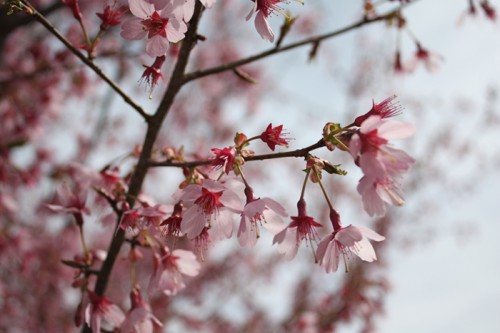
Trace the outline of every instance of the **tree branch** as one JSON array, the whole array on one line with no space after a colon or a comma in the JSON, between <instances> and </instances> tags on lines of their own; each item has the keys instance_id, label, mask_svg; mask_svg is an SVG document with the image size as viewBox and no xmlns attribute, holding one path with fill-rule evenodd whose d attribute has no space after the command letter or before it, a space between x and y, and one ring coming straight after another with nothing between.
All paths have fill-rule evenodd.
<instances>
[{"instance_id":1,"label":"tree branch","mask_svg":"<svg viewBox=\"0 0 500 333\"><path fill-rule=\"evenodd\" d=\"M58 39L75 55L84 63L89 67L111 87L115 91L123 98L125 102L131 106L134 109L143 117L145 121L150 121L151 116L146 113L142 108L142 107L135 103L123 90L97 66L89 59L69 42L53 25L39 12L26 0L21 0L22 3L29 8L32 12L32 16L39 22L51 33Z\"/></svg>"},{"instance_id":2,"label":"tree branch","mask_svg":"<svg viewBox=\"0 0 500 333\"><path fill-rule=\"evenodd\" d=\"M162 124L168 113L176 95L182 87L184 73L189 57L191 51L197 39L196 34L198 24L202 11L202 7L201 2L197 1L195 7L194 14L189 24L188 30L182 44L178 59L165 94L157 110L148 123L148 128L144 140L141 153L136 167L131 177L129 184L129 190L127 194L129 207L133 208L136 198L140 192L149 167L148 162L152 153L154 144ZM125 238L125 231L118 227L117 223L117 230L114 235L108 250L108 254L102 266L98 276L95 288L95 293L99 295L103 295L105 291L111 272ZM85 324L82 333L90 333L91 329ZM119 222L122 214L119 214L117 222Z\"/></svg>"},{"instance_id":3,"label":"tree branch","mask_svg":"<svg viewBox=\"0 0 500 333\"><path fill-rule=\"evenodd\" d=\"M307 45L312 45L334 37L366 25L376 22L385 20L397 14L400 9L398 9L372 19L365 18L358 22L332 32L309 38L290 44L283 46L276 46L273 48L255 55L235 61L234 62L206 69L196 71L186 74L185 79L185 83L204 77L230 70L233 70L240 66L254 62L263 58Z\"/></svg>"},{"instance_id":4,"label":"tree branch","mask_svg":"<svg viewBox=\"0 0 500 333\"><path fill-rule=\"evenodd\" d=\"M249 161L267 160L272 159L291 157L306 157L310 151L326 146L322 138L319 141L305 148L299 149L292 151L276 153L256 155L254 156L245 157L244 160L248 162ZM165 161L161 162L157 161L149 161L148 164L151 167L178 167L180 168L185 167L189 168L194 167L210 164L213 160L203 160L187 162L177 162Z\"/></svg>"}]
</instances>

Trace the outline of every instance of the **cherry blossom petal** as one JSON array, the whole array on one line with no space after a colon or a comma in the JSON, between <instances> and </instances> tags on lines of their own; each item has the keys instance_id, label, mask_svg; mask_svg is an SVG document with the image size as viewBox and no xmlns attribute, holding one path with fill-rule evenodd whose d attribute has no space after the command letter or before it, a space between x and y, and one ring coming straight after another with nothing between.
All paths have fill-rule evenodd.
<instances>
[{"instance_id":1,"label":"cherry blossom petal","mask_svg":"<svg viewBox=\"0 0 500 333\"><path fill-rule=\"evenodd\" d=\"M201 3L207 8L211 8L211 6L217 1L215 0L200 0Z\"/></svg>"},{"instance_id":2,"label":"cherry blossom petal","mask_svg":"<svg viewBox=\"0 0 500 333\"><path fill-rule=\"evenodd\" d=\"M349 247L353 246L356 242L359 242L363 237L363 236L360 230L359 230L355 227L351 225L350 226L343 228L336 233L335 238L337 240L344 245Z\"/></svg>"},{"instance_id":3,"label":"cherry blossom petal","mask_svg":"<svg viewBox=\"0 0 500 333\"><path fill-rule=\"evenodd\" d=\"M408 137L415 133L416 129L413 125L396 121L385 121L378 129L378 134L379 136L388 140L393 139L398 139Z\"/></svg>"},{"instance_id":4,"label":"cherry blossom petal","mask_svg":"<svg viewBox=\"0 0 500 333\"><path fill-rule=\"evenodd\" d=\"M143 28L143 26L140 20L136 19L132 19L124 22L122 26L122 30L120 34L123 38L131 40L137 40L142 39L146 37L147 33Z\"/></svg>"},{"instance_id":5,"label":"cherry blossom petal","mask_svg":"<svg viewBox=\"0 0 500 333\"><path fill-rule=\"evenodd\" d=\"M242 246L247 246L251 247L255 246L255 245L257 241L257 227L252 227L252 225L250 221L243 215L242 215L237 235L238 241L241 247Z\"/></svg>"},{"instance_id":6,"label":"cherry blossom petal","mask_svg":"<svg viewBox=\"0 0 500 333\"><path fill-rule=\"evenodd\" d=\"M270 198L262 198L268 208L280 215L287 218L288 214L285 208L280 204L274 200Z\"/></svg>"},{"instance_id":7,"label":"cherry blossom petal","mask_svg":"<svg viewBox=\"0 0 500 333\"><path fill-rule=\"evenodd\" d=\"M378 128L382 122L382 118L378 115L372 115L362 123L360 130L361 133L365 134L370 132Z\"/></svg>"},{"instance_id":8,"label":"cherry blossom petal","mask_svg":"<svg viewBox=\"0 0 500 333\"><path fill-rule=\"evenodd\" d=\"M198 206L192 206L185 212L183 218L181 222L181 231L186 234L188 238L192 239L200 235L206 223L204 216L198 212Z\"/></svg>"},{"instance_id":9,"label":"cherry blossom petal","mask_svg":"<svg viewBox=\"0 0 500 333\"><path fill-rule=\"evenodd\" d=\"M256 16L255 21L255 26L257 31L263 39L270 42L274 42L274 34L266 18L266 17L262 11L259 11Z\"/></svg>"},{"instance_id":10,"label":"cherry blossom petal","mask_svg":"<svg viewBox=\"0 0 500 333\"><path fill-rule=\"evenodd\" d=\"M320 243L317 248L316 255L319 261L320 261L320 265L324 266L327 273L332 272L336 272L338 269L340 250L339 250L335 240L333 238L333 234L324 238Z\"/></svg>"},{"instance_id":11,"label":"cherry blossom petal","mask_svg":"<svg viewBox=\"0 0 500 333\"><path fill-rule=\"evenodd\" d=\"M148 2L143 0L129 0L129 4L130 10L133 15L142 19L145 19L149 16L155 11L155 7L154 4Z\"/></svg>"},{"instance_id":12,"label":"cherry blossom petal","mask_svg":"<svg viewBox=\"0 0 500 333\"><path fill-rule=\"evenodd\" d=\"M167 25L166 28L168 42L169 41L173 43L176 43L185 38L185 33L187 30L187 26L184 22L175 20L176 19L171 19Z\"/></svg>"},{"instance_id":13,"label":"cherry blossom petal","mask_svg":"<svg viewBox=\"0 0 500 333\"><path fill-rule=\"evenodd\" d=\"M276 234L273 239L273 244L278 243L278 252L283 255L286 260L292 260L296 255L298 251L297 237L296 232L293 232L292 228L287 227L281 231Z\"/></svg>"},{"instance_id":14,"label":"cherry blossom petal","mask_svg":"<svg viewBox=\"0 0 500 333\"><path fill-rule=\"evenodd\" d=\"M190 251L179 249L172 251L173 256L179 257L178 262L178 266L179 272L185 275L190 276L194 276L198 275L201 267L194 253Z\"/></svg>"},{"instance_id":15,"label":"cherry blossom petal","mask_svg":"<svg viewBox=\"0 0 500 333\"><path fill-rule=\"evenodd\" d=\"M246 17L246 21L249 21L253 15L257 10L257 1L254 1L254 4L250 11L247 15Z\"/></svg>"},{"instance_id":16,"label":"cherry blossom petal","mask_svg":"<svg viewBox=\"0 0 500 333\"><path fill-rule=\"evenodd\" d=\"M154 57L159 57L165 55L168 49L168 41L163 37L159 35L156 35L149 39L148 40L146 46L146 51L149 56Z\"/></svg>"}]
</instances>

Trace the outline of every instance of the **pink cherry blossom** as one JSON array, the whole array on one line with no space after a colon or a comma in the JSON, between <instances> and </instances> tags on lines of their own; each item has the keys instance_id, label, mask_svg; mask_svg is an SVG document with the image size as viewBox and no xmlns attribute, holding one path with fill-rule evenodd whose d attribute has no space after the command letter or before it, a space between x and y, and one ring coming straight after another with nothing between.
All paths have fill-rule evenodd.
<instances>
[{"instance_id":1,"label":"pink cherry blossom","mask_svg":"<svg viewBox=\"0 0 500 333\"><path fill-rule=\"evenodd\" d=\"M376 242L383 241L385 238L374 231L370 229L362 227L357 227L350 225L336 230L330 235L323 239L318 246L316 254L319 261L320 265L324 267L327 273L332 272L336 272L338 268L340 255L342 255L346 267L346 271L348 270L347 261L350 255L354 254L364 261L371 262L377 259L374 249L369 240L378 241Z\"/></svg>"},{"instance_id":2,"label":"pink cherry blossom","mask_svg":"<svg viewBox=\"0 0 500 333\"><path fill-rule=\"evenodd\" d=\"M212 161L210 165L217 169L224 167L225 174L229 174L232 169L236 161L236 155L237 151L235 147L231 146L232 147L228 147L221 149L216 148L210 149L215 156Z\"/></svg>"},{"instance_id":3,"label":"pink cherry blossom","mask_svg":"<svg viewBox=\"0 0 500 333\"><path fill-rule=\"evenodd\" d=\"M186 286L183 282L183 275L190 276L192 277L198 275L201 267L194 253L190 251L178 249L171 252L166 247L162 249L162 256L155 255L155 265L153 274L150 280L148 290L151 295L154 290L160 290L167 295L174 295Z\"/></svg>"},{"instance_id":4,"label":"pink cherry blossom","mask_svg":"<svg viewBox=\"0 0 500 333\"><path fill-rule=\"evenodd\" d=\"M142 65L145 69L141 77L140 81L145 83L146 85L150 87L150 99L154 89L157 85L161 78L163 81L163 76L161 70L162 66L166 59L165 55L157 56L155 60L151 66Z\"/></svg>"},{"instance_id":5,"label":"pink cherry blossom","mask_svg":"<svg viewBox=\"0 0 500 333\"><path fill-rule=\"evenodd\" d=\"M373 101L373 105L369 112L361 116L359 116L355 119L354 124L356 126L361 126L364 121L368 118L373 115L378 115L383 119L396 116L401 114L403 108L396 100L395 102L396 96L394 95L387 98L381 102L377 104Z\"/></svg>"},{"instance_id":6,"label":"pink cherry blossom","mask_svg":"<svg viewBox=\"0 0 500 333\"><path fill-rule=\"evenodd\" d=\"M399 184L393 179L389 177L377 178L367 176L363 176L359 182L357 189L361 196L362 196L363 206L366 212L371 216L384 216L386 211L385 203L393 205L400 206L404 204L403 194Z\"/></svg>"},{"instance_id":7,"label":"pink cherry blossom","mask_svg":"<svg viewBox=\"0 0 500 333\"><path fill-rule=\"evenodd\" d=\"M89 291L90 302L87 306L85 312L85 320L87 325L91 328L93 333L101 333L101 321L104 320L118 328L123 323L125 316L121 309L117 306L110 302L107 298L99 296L93 292Z\"/></svg>"},{"instance_id":8,"label":"pink cherry blossom","mask_svg":"<svg viewBox=\"0 0 500 333\"><path fill-rule=\"evenodd\" d=\"M323 225L315 221L313 217L307 215L306 208L306 203L304 199L302 199L297 203L298 211L298 216L291 216L292 221L288 226L274 236L273 244L278 244L278 250L287 260L291 260L296 256L299 246L304 239L312 248L313 242L316 242L319 238L316 228L321 227Z\"/></svg>"},{"instance_id":9,"label":"pink cherry blossom","mask_svg":"<svg viewBox=\"0 0 500 333\"><path fill-rule=\"evenodd\" d=\"M285 0L251 0L254 1L254 5L249 13L246 18L247 21L250 20L254 13L257 13L255 19L255 26L257 31L263 39L270 42L274 42L274 33L269 25L267 20L270 15L275 11L280 11L281 9L278 5L279 3L286 2Z\"/></svg>"},{"instance_id":10,"label":"pink cherry blossom","mask_svg":"<svg viewBox=\"0 0 500 333\"><path fill-rule=\"evenodd\" d=\"M273 128L271 122L263 133L261 133L260 138L263 142L265 142L272 151L274 151L276 145L288 147L288 142L289 144L290 139L285 136L287 133L283 131L283 125L280 125Z\"/></svg>"},{"instance_id":11,"label":"pink cherry blossom","mask_svg":"<svg viewBox=\"0 0 500 333\"><path fill-rule=\"evenodd\" d=\"M121 333L153 333L154 326L163 327L163 324L152 314L150 306L142 299L140 287L136 286L130 293L130 297L132 306L127 315L121 326Z\"/></svg>"},{"instance_id":12,"label":"pink cherry blossom","mask_svg":"<svg viewBox=\"0 0 500 333\"><path fill-rule=\"evenodd\" d=\"M406 173L415 160L403 151L393 148L388 145L388 140L394 138L402 138L413 134L414 130L413 126L394 121L383 121L381 115L373 115L364 120L359 131L353 135L349 144L350 148L351 154L364 173L364 177L360 181L357 188L358 192L362 195L363 204L364 208L370 216L376 215L381 216L385 215L386 208L384 202L395 205L402 205L404 201L401 190L397 181L402 173Z\"/></svg>"},{"instance_id":13,"label":"pink cherry blossom","mask_svg":"<svg viewBox=\"0 0 500 333\"><path fill-rule=\"evenodd\" d=\"M411 72L415 70L419 64L423 64L428 71L432 73L432 72L436 72L439 68L440 64L443 60L441 56L435 53L431 52L423 47L422 47L420 43L417 43L417 49L412 59L407 63L405 67Z\"/></svg>"},{"instance_id":14,"label":"pink cherry blossom","mask_svg":"<svg viewBox=\"0 0 500 333\"><path fill-rule=\"evenodd\" d=\"M352 155L356 162L361 168L364 174L382 178L388 174L394 175L406 172L415 160L402 151L389 146L387 142L391 139L403 138L410 136L414 133L415 129L412 125L393 121L383 121L380 115L373 115L368 118L362 123L359 131L353 135L350 141L349 146Z\"/></svg>"},{"instance_id":15,"label":"pink cherry blossom","mask_svg":"<svg viewBox=\"0 0 500 333\"><path fill-rule=\"evenodd\" d=\"M59 202L59 204L46 204L45 206L54 212L58 213L62 213L73 214L79 225L83 225L83 213L90 215L90 210L86 207L87 189L78 189L72 190L66 183L61 185L57 189L57 199Z\"/></svg>"},{"instance_id":16,"label":"pink cherry blossom","mask_svg":"<svg viewBox=\"0 0 500 333\"><path fill-rule=\"evenodd\" d=\"M103 13L96 13L96 15L100 18L102 22L100 28L101 30L105 30L113 26L117 25L121 23L121 18L123 9L121 8L116 9L114 8L115 6L106 5L103 9Z\"/></svg>"},{"instance_id":17,"label":"pink cherry blossom","mask_svg":"<svg viewBox=\"0 0 500 333\"><path fill-rule=\"evenodd\" d=\"M220 182L208 179L204 179L201 185L197 184L191 184L184 189L181 194L180 199L187 208L184 214L181 224L181 229L183 233L187 234L188 238L192 239L199 235L207 224L211 229L211 234L214 238L214 240L218 240L231 237L233 229L233 219L234 213L241 212L243 208L240 199L237 194Z\"/></svg>"},{"instance_id":18,"label":"pink cherry blossom","mask_svg":"<svg viewBox=\"0 0 500 333\"><path fill-rule=\"evenodd\" d=\"M272 233L275 234L282 228L283 222L281 218L288 216L285 209L276 201L270 198L261 198L255 199L253 196L253 192L249 186L244 190L247 195L247 202L241 214L240 225L238 231L238 240L241 246L254 246L259 236L259 224L261 225Z\"/></svg>"},{"instance_id":19,"label":"pink cherry blossom","mask_svg":"<svg viewBox=\"0 0 500 333\"><path fill-rule=\"evenodd\" d=\"M157 205L153 206L141 207L126 211L123 215L119 226L123 229L129 228L143 230L152 227L158 227L168 216L169 212L169 207L162 205Z\"/></svg>"},{"instance_id":20,"label":"pink cherry blossom","mask_svg":"<svg viewBox=\"0 0 500 333\"><path fill-rule=\"evenodd\" d=\"M122 26L121 36L126 39L137 40L147 37L148 39L146 48L146 52L152 57L160 57L166 54L169 42L176 43L184 38L184 34L187 30L187 26L182 20L182 13L178 11L183 8L173 6L169 1L164 8L158 9L158 3L154 4L144 0L129 0L130 11L138 19L132 19L125 22Z\"/></svg>"}]
</instances>

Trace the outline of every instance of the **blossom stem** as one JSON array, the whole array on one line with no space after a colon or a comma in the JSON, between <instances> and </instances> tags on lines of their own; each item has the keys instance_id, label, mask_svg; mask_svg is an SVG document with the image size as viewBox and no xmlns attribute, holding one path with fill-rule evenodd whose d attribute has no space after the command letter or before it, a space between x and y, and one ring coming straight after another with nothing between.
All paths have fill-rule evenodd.
<instances>
[{"instance_id":1,"label":"blossom stem","mask_svg":"<svg viewBox=\"0 0 500 333\"><path fill-rule=\"evenodd\" d=\"M89 252L87 247L83 231L83 225L79 225L79 229L80 237L84 254L84 257L87 258Z\"/></svg>"},{"instance_id":2,"label":"blossom stem","mask_svg":"<svg viewBox=\"0 0 500 333\"><path fill-rule=\"evenodd\" d=\"M130 264L130 270L131 282L132 286L135 286L137 283L137 277L136 270L135 261L131 261Z\"/></svg>"},{"instance_id":3,"label":"blossom stem","mask_svg":"<svg viewBox=\"0 0 500 333\"><path fill-rule=\"evenodd\" d=\"M88 50L88 55L89 59L93 59L95 58L95 54L94 53L97 46L97 42L98 42L101 36L104 31L103 29L100 29L97 34L94 38L90 45L89 52Z\"/></svg>"},{"instance_id":4,"label":"blossom stem","mask_svg":"<svg viewBox=\"0 0 500 333\"><path fill-rule=\"evenodd\" d=\"M80 19L78 20L81 27L82 31L83 34L87 45L90 47L92 44L91 42L85 26L82 20L83 19ZM89 59L90 57L91 49L90 51L89 49Z\"/></svg>"},{"instance_id":5,"label":"blossom stem","mask_svg":"<svg viewBox=\"0 0 500 333\"><path fill-rule=\"evenodd\" d=\"M243 145L250 142L251 141L256 140L261 138L260 134L259 136L255 136L250 138L245 141L244 141Z\"/></svg>"},{"instance_id":6,"label":"blossom stem","mask_svg":"<svg viewBox=\"0 0 500 333\"><path fill-rule=\"evenodd\" d=\"M242 178L243 182L248 189L250 187L244 175L241 167L239 166L241 165L236 164L237 169L240 174L241 178Z\"/></svg>"},{"instance_id":7,"label":"blossom stem","mask_svg":"<svg viewBox=\"0 0 500 333\"><path fill-rule=\"evenodd\" d=\"M333 206L327 194L323 184L319 173L314 166L311 168L316 176L317 179L323 194L326 200L328 205L331 210L334 210Z\"/></svg>"},{"instance_id":8,"label":"blossom stem","mask_svg":"<svg viewBox=\"0 0 500 333\"><path fill-rule=\"evenodd\" d=\"M306 171L306 175L304 181L301 192L300 200L303 200L305 192L305 187L306 189L307 182L309 178L310 172L312 170L308 169Z\"/></svg>"}]
</instances>

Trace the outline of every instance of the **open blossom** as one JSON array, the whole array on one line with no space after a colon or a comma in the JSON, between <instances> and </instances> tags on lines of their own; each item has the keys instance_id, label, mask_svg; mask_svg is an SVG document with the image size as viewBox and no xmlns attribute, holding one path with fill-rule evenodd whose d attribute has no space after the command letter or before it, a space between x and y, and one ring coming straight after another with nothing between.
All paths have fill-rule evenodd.
<instances>
[{"instance_id":1,"label":"open blossom","mask_svg":"<svg viewBox=\"0 0 500 333\"><path fill-rule=\"evenodd\" d=\"M167 51L169 42L176 43L183 39L187 28L186 24L181 19L183 13L179 13L179 8L173 6L170 2L166 2L165 7L158 9L158 2L152 3L145 0L129 0L130 11L138 18L126 21L122 26L121 36L126 39L137 40L147 37L147 41L146 52L152 57L159 57L165 55Z\"/></svg>"},{"instance_id":2,"label":"open blossom","mask_svg":"<svg viewBox=\"0 0 500 333\"><path fill-rule=\"evenodd\" d=\"M357 189L361 196L362 196L363 206L366 212L371 216L384 216L386 211L385 203L393 205L400 206L404 204L403 194L397 181L387 176L385 177L376 178L368 176L363 176L359 182Z\"/></svg>"},{"instance_id":3,"label":"open blossom","mask_svg":"<svg viewBox=\"0 0 500 333\"><path fill-rule=\"evenodd\" d=\"M233 230L233 217L234 213L241 212L242 208L241 201L237 194L220 182L208 179L204 179L201 185L197 184L192 184L183 189L181 194L180 199L187 208L183 216L181 224L181 232L187 234L188 238L192 239L199 235L207 224L211 229L211 235L217 240L231 237Z\"/></svg>"},{"instance_id":4,"label":"open blossom","mask_svg":"<svg viewBox=\"0 0 500 333\"><path fill-rule=\"evenodd\" d=\"M394 99L398 96L394 95L387 98L381 102L377 104L373 100L373 105L371 109L366 114L359 116L355 119L354 124L359 127L368 118L373 115L378 115L383 119L396 116L401 114L402 109L403 109L401 105Z\"/></svg>"},{"instance_id":5,"label":"open blossom","mask_svg":"<svg viewBox=\"0 0 500 333\"><path fill-rule=\"evenodd\" d=\"M308 216L306 212L306 203L304 199L302 199L297 203L298 211L298 216L291 216L292 222L280 232L276 234L273 240L273 244L278 244L278 251L288 260L293 259L297 254L299 246L303 240L310 244L312 249L312 243L317 241L319 238L316 228L323 226L320 223L316 222L313 217Z\"/></svg>"},{"instance_id":6,"label":"open blossom","mask_svg":"<svg viewBox=\"0 0 500 333\"><path fill-rule=\"evenodd\" d=\"M247 21L250 20L254 13L256 13L255 22L255 26L257 31L263 39L270 42L274 42L274 33L269 25L267 20L270 15L274 12L279 12L281 9L278 4L287 1L285 0L251 0L254 1L254 5L249 13L246 18Z\"/></svg>"},{"instance_id":7,"label":"open blossom","mask_svg":"<svg viewBox=\"0 0 500 333\"><path fill-rule=\"evenodd\" d=\"M90 215L90 209L86 206L87 190L85 189L81 189L77 187L74 191L66 184L61 184L57 189L57 199L59 202L59 204L46 204L45 206L52 211L58 213L63 213L72 214L76 221L77 225L82 226L84 222L83 215L84 214Z\"/></svg>"},{"instance_id":8,"label":"open blossom","mask_svg":"<svg viewBox=\"0 0 500 333\"><path fill-rule=\"evenodd\" d=\"M429 51L423 47L417 42L417 50L416 50L413 58L408 63L405 67L410 71L415 70L419 63L422 63L429 72L436 72L439 68L441 62L442 62L443 58L439 55L435 53Z\"/></svg>"},{"instance_id":9,"label":"open blossom","mask_svg":"<svg viewBox=\"0 0 500 333\"><path fill-rule=\"evenodd\" d=\"M90 302L87 306L85 313L85 320L87 324L92 330L93 333L101 333L101 321L104 320L118 328L125 319L125 315L119 307L110 302L107 298L99 296L93 292L89 291Z\"/></svg>"},{"instance_id":10,"label":"open blossom","mask_svg":"<svg viewBox=\"0 0 500 333\"><path fill-rule=\"evenodd\" d=\"M401 191L397 182L401 174L406 172L415 160L403 151L391 147L387 144L389 139L406 137L413 134L414 130L414 126L393 121L383 121L379 115L373 115L368 118L362 123L359 131L352 136L349 146L353 157L364 173L364 177L360 181L357 188L362 197L364 208L370 216L376 215L381 216L385 215L385 203L397 205L402 205L404 202Z\"/></svg>"},{"instance_id":11,"label":"open blossom","mask_svg":"<svg viewBox=\"0 0 500 333\"><path fill-rule=\"evenodd\" d=\"M211 149L212 153L215 155L211 163L211 164L215 169L224 167L225 172L227 175L231 171L233 166L236 162L236 155L237 151L235 147L231 146L232 147L228 147L221 149L215 148Z\"/></svg>"},{"instance_id":12,"label":"open blossom","mask_svg":"<svg viewBox=\"0 0 500 333\"><path fill-rule=\"evenodd\" d=\"M131 308L127 314L126 317L121 326L121 333L153 333L154 326L163 327L163 324L152 314L150 306L144 301L142 297L140 288L137 286L130 292Z\"/></svg>"},{"instance_id":13,"label":"open blossom","mask_svg":"<svg viewBox=\"0 0 500 333\"><path fill-rule=\"evenodd\" d=\"M174 7L179 5L182 9L182 17L185 23L189 22L193 15L196 0L173 0L174 2ZM200 1L205 7L209 8L217 1L215 0L200 0Z\"/></svg>"},{"instance_id":14,"label":"open blossom","mask_svg":"<svg viewBox=\"0 0 500 333\"><path fill-rule=\"evenodd\" d=\"M364 261L371 262L377 259L374 249L369 240L378 241L376 242L383 241L385 238L374 231L370 229L362 227L356 227L352 225L348 225L350 226L337 228L333 233L322 240L318 246L316 254L320 265L324 267L327 273L332 272L336 272L338 268L340 255L342 255L346 267L346 271L348 270L347 261L352 253L354 254Z\"/></svg>"},{"instance_id":15,"label":"open blossom","mask_svg":"<svg viewBox=\"0 0 500 333\"><path fill-rule=\"evenodd\" d=\"M143 229L147 229L151 227L159 227L162 222L167 218L168 214L168 207L163 205L154 205L156 206L141 207L126 211L123 215L119 226L123 229L129 228L142 230Z\"/></svg>"},{"instance_id":16,"label":"open blossom","mask_svg":"<svg viewBox=\"0 0 500 333\"><path fill-rule=\"evenodd\" d=\"M381 116L375 115L369 117L362 123L359 131L353 135L350 141L349 146L351 154L365 175L384 176L387 174L394 175L406 172L415 160L402 151L389 146L387 142L391 139L403 138L410 136L414 133L415 129L412 125L393 121L383 121Z\"/></svg>"},{"instance_id":17,"label":"open blossom","mask_svg":"<svg viewBox=\"0 0 500 333\"><path fill-rule=\"evenodd\" d=\"M192 277L198 275L201 267L195 255L190 251L178 249L171 252L166 247L162 249L162 256L155 255L154 262L154 271L149 283L148 291L150 295L156 290L160 290L167 295L174 295L186 286L183 282L183 275L190 276Z\"/></svg>"},{"instance_id":18,"label":"open blossom","mask_svg":"<svg viewBox=\"0 0 500 333\"><path fill-rule=\"evenodd\" d=\"M260 134L260 139L267 144L272 151L274 151L276 145L288 147L289 138L284 136L288 133L283 132L283 125L280 125L273 128L271 122L263 133Z\"/></svg>"},{"instance_id":19,"label":"open blossom","mask_svg":"<svg viewBox=\"0 0 500 333\"><path fill-rule=\"evenodd\" d=\"M259 224L274 234L282 228L283 222L281 218L287 216L286 210L276 201L270 198L262 198L254 199L253 192L250 187L245 188L245 193L247 196L247 202L241 214L240 225L238 231L238 240L241 246L254 246L259 236Z\"/></svg>"}]
</instances>

